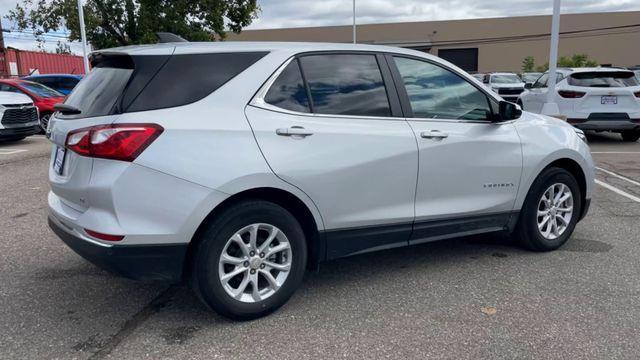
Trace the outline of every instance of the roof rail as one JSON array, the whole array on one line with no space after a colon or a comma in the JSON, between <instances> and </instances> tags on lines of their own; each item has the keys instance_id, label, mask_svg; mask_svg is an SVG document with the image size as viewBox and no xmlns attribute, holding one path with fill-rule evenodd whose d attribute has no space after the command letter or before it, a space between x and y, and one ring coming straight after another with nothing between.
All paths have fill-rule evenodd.
<instances>
[{"instance_id":1,"label":"roof rail","mask_svg":"<svg viewBox=\"0 0 640 360\"><path fill-rule=\"evenodd\" d=\"M188 42L187 40L175 34L168 32L156 32L156 36L158 40L158 43L183 42Z\"/></svg>"}]
</instances>

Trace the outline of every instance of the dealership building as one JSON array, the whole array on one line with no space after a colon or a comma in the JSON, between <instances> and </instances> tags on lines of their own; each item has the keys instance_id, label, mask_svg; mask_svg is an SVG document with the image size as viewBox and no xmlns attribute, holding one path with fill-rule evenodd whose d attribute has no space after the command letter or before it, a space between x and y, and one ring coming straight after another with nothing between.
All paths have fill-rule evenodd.
<instances>
[{"instance_id":1,"label":"dealership building","mask_svg":"<svg viewBox=\"0 0 640 360\"><path fill-rule=\"evenodd\" d=\"M551 15L529 16L462 20L367 24L357 26L357 43L397 46L419 50L444 58L471 72L510 71L516 72L521 71L523 59L528 56L533 56L537 66L548 62ZM603 66L621 66L626 67L640 65L640 11L574 14L563 14L561 18L559 55L564 57L576 54L585 54ZM227 40L238 41L289 41L340 42L347 43L352 41L352 26L327 26L298 28L246 30L239 34L230 34Z\"/></svg>"}]
</instances>

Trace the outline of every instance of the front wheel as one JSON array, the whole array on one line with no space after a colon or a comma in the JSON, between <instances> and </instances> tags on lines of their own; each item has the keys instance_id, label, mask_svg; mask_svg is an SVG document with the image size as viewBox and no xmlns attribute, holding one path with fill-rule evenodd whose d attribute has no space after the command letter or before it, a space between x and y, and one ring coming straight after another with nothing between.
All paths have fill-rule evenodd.
<instances>
[{"instance_id":1,"label":"front wheel","mask_svg":"<svg viewBox=\"0 0 640 360\"><path fill-rule=\"evenodd\" d=\"M557 249L567 241L573 232L578 221L582 203L580 190L576 180L572 174L561 168L552 167L545 170L534 182L529 191L522 209L515 236L516 235L524 247L536 251L548 251Z\"/></svg>"},{"instance_id":2,"label":"front wheel","mask_svg":"<svg viewBox=\"0 0 640 360\"><path fill-rule=\"evenodd\" d=\"M639 140L640 138L640 131L636 130L637 131L625 131L621 133L621 135L623 139L623 141L628 142L635 142Z\"/></svg>"},{"instance_id":3,"label":"front wheel","mask_svg":"<svg viewBox=\"0 0 640 360\"><path fill-rule=\"evenodd\" d=\"M262 201L251 201L238 204L221 213L200 232L193 265L192 283L194 290L203 302L221 315L238 320L247 320L257 318L271 313L287 302L302 281L306 266L307 255L305 235L300 225L293 215L283 208L275 204Z\"/></svg>"}]
</instances>

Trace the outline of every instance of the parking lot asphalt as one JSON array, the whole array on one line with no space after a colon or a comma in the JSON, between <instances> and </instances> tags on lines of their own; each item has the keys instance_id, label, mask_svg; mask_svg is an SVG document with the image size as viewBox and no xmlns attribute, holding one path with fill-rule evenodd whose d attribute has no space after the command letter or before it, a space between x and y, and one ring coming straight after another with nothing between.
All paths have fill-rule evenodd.
<instances>
[{"instance_id":1,"label":"parking lot asphalt","mask_svg":"<svg viewBox=\"0 0 640 360\"><path fill-rule=\"evenodd\" d=\"M552 359L636 359L640 353L640 260L640 143L622 143L616 135L590 135L591 146L599 171L592 207L588 217L578 226L571 240L557 252L531 253L510 244L507 239L497 236L466 238L356 256L323 264L318 273L308 273L302 287L287 305L273 315L255 321L238 323L225 320L205 309L186 286L141 283L115 277L80 258L55 237L46 224L47 176L50 146L41 135L18 143L0 144L0 286L0 358L94 358L186 358L201 359L224 358L261 359L353 358Z\"/></svg>"}]
</instances>

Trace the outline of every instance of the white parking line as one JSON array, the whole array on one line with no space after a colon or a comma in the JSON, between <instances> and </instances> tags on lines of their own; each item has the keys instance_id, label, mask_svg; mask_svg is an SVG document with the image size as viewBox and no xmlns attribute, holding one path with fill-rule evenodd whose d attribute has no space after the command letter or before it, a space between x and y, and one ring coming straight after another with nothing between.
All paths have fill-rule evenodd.
<instances>
[{"instance_id":1,"label":"white parking line","mask_svg":"<svg viewBox=\"0 0 640 360\"><path fill-rule=\"evenodd\" d=\"M597 179L594 181L599 185L618 194L623 196L636 202L640 203L640 198L630 194L611 185Z\"/></svg>"},{"instance_id":2,"label":"white parking line","mask_svg":"<svg viewBox=\"0 0 640 360\"><path fill-rule=\"evenodd\" d=\"M640 186L640 182L638 182L629 178L623 176L614 172L598 167L596 167L596 169L610 175L626 181L634 185L639 186Z\"/></svg>"},{"instance_id":3,"label":"white parking line","mask_svg":"<svg viewBox=\"0 0 640 360\"><path fill-rule=\"evenodd\" d=\"M29 150L21 149L0 149L0 155L9 155L23 152L27 152Z\"/></svg>"}]
</instances>

